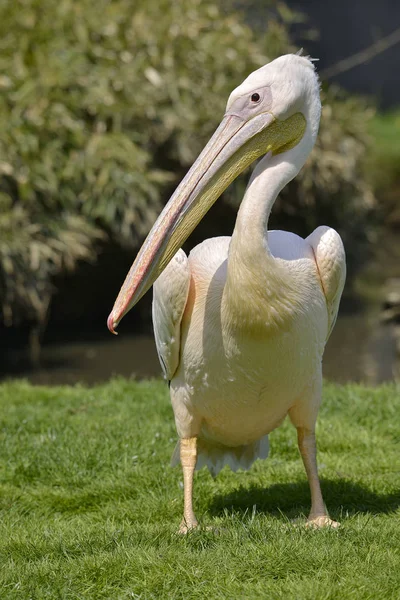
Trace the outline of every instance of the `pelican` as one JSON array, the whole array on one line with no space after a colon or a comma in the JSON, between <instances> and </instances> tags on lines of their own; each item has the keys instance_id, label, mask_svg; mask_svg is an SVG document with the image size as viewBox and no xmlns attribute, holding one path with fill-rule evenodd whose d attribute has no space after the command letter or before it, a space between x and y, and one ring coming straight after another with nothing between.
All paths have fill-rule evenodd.
<instances>
[{"instance_id":1,"label":"pelican","mask_svg":"<svg viewBox=\"0 0 400 600\"><path fill-rule=\"evenodd\" d=\"M289 54L280 57L253 72L230 95L222 122L169 201L153 226L127 276L108 319L108 326L112 334L122 318L154 283L153 318L156 345L161 365L168 381L179 441L172 458L172 465L181 462L184 482L184 510L180 530L183 534L199 525L193 509L193 482L195 469L206 465L215 476L226 463L233 469L248 469L257 458L266 458L269 450L268 434L280 425L287 415L297 430L298 445L310 486L311 506L308 526L339 526L328 516L321 492L316 459L315 425L321 399L323 354L325 345L335 323L345 279L345 254L340 235L330 227L319 227L305 239L286 231L268 231L268 218L277 196L286 184L298 174L314 145L318 130L321 110L318 78L312 61L307 57ZM259 157L241 203L232 237L217 237L201 242L187 257L180 247L206 212L238 174Z\"/></svg>"}]
</instances>

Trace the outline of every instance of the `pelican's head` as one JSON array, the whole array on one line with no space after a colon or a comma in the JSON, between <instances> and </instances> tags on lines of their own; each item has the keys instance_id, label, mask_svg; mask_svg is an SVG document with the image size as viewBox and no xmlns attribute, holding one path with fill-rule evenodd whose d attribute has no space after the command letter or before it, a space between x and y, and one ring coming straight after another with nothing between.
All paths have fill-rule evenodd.
<instances>
[{"instance_id":1,"label":"pelican's head","mask_svg":"<svg viewBox=\"0 0 400 600\"><path fill-rule=\"evenodd\" d=\"M303 164L315 141L318 129L320 114L319 83L313 64L308 58L297 55L284 55L250 74L230 95L222 122L165 207L148 235L133 264L120 291L108 320L108 328L113 332L122 318L138 301L155 281L208 210L231 182L254 161L265 154L273 155L282 154L296 148L298 170Z\"/></svg>"}]
</instances>

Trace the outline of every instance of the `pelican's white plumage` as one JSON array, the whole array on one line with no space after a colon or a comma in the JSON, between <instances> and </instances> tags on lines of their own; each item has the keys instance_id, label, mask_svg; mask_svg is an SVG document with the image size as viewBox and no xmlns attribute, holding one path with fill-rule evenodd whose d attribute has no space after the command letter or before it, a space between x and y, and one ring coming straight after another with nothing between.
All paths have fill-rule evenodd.
<instances>
[{"instance_id":1,"label":"pelican's white plumage","mask_svg":"<svg viewBox=\"0 0 400 600\"><path fill-rule=\"evenodd\" d=\"M316 525L337 525L328 518L322 499L316 465L315 424L321 399L323 350L336 319L345 278L345 255L340 236L329 227L319 227L305 240L292 233L268 230L268 218L277 195L302 167L315 142L320 118L319 84L312 63L299 55L286 55L251 74L230 96L224 121L158 220L126 281L110 317L111 329L131 306L133 295L139 297L154 279L153 320L157 350L169 385L180 445L173 457L174 464L181 459L184 475L185 499L183 532L197 525L192 506L193 470L206 464L214 475L227 463L233 469L250 467L254 460L268 455L268 435L288 414L298 432L298 442L310 484L312 505L309 521ZM181 249L171 258L178 230L191 230L198 220L190 216L190 210L206 197L208 207L220 193L220 181L226 179L224 186L246 166L243 157L250 161L265 155L255 168L239 210L233 236L205 240L187 256Z\"/></svg>"},{"instance_id":2,"label":"pelican's white plumage","mask_svg":"<svg viewBox=\"0 0 400 600\"><path fill-rule=\"evenodd\" d=\"M266 284L259 302L254 300L255 290L250 288L248 297L235 290L234 304L240 304L238 322L234 324L229 298L224 311L230 237L211 238L194 248L188 258L181 249L155 283L153 301L153 325L159 358L170 384L172 401L178 433L181 438L199 437L198 469L206 465L215 476L226 463L234 470L249 468L256 458L265 458L268 453L267 434L278 426L304 393L306 404L311 395L317 395L315 410L319 406L321 363L325 343L335 322L344 281L344 250L339 236L332 228L320 227L305 240L291 233L280 231L268 231L269 250L282 278L291 283L290 297L278 294ZM179 302L171 296L171 289L182 290ZM179 452L174 452L173 465L179 462ZM256 330L251 336L245 336L250 327ZM283 320L284 313L290 321L285 328Z\"/></svg>"}]
</instances>

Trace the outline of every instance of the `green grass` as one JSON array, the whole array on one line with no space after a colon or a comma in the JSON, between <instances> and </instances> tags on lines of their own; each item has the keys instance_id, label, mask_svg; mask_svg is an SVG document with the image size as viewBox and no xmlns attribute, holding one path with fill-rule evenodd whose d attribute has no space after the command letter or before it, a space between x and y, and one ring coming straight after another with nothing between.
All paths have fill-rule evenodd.
<instances>
[{"instance_id":1,"label":"green grass","mask_svg":"<svg viewBox=\"0 0 400 600\"><path fill-rule=\"evenodd\" d=\"M288 422L271 435L271 456L267 461L257 462L249 472L234 474L227 469L214 481L204 469L196 475L195 498L197 513L204 525L213 525L218 531L199 531L182 538L176 534L182 512L181 470L167 467L176 437L166 385L159 381L138 383L117 379L107 385L89 389L81 387L39 388L23 383L10 383L0 386L1 427L0 599L184 599L297 599L301 600L400 599L400 452L399 387L394 385L371 389L353 385L344 387L326 385L318 429L319 460L324 495L332 516L343 524L339 530L310 531L291 521L309 510L309 492L295 442L295 432Z\"/></svg>"}]
</instances>

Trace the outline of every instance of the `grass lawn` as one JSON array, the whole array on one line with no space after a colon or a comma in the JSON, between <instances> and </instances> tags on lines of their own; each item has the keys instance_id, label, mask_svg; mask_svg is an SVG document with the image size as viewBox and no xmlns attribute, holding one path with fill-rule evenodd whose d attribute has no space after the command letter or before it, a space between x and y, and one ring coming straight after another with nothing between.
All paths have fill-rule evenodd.
<instances>
[{"instance_id":1,"label":"grass lawn","mask_svg":"<svg viewBox=\"0 0 400 600\"><path fill-rule=\"evenodd\" d=\"M1 482L0 557L0 599L184 599L294 599L299 600L400 599L400 388L394 385L371 389L353 385L341 387L326 384L317 433L323 492L332 517L342 522L340 530L309 531L291 520L307 513L309 506L309 490L297 449L295 430L288 422L271 435L271 455L267 461L257 462L249 472L234 474L227 469L214 481L204 469L195 476L195 508L204 525L214 525L218 532L204 530L181 537L176 534L181 517L182 503L181 471L167 466L176 438L166 385L159 381L138 383L117 379L106 385L90 389L82 387L39 388L21 382L0 385L0 478Z\"/></svg>"}]
</instances>

